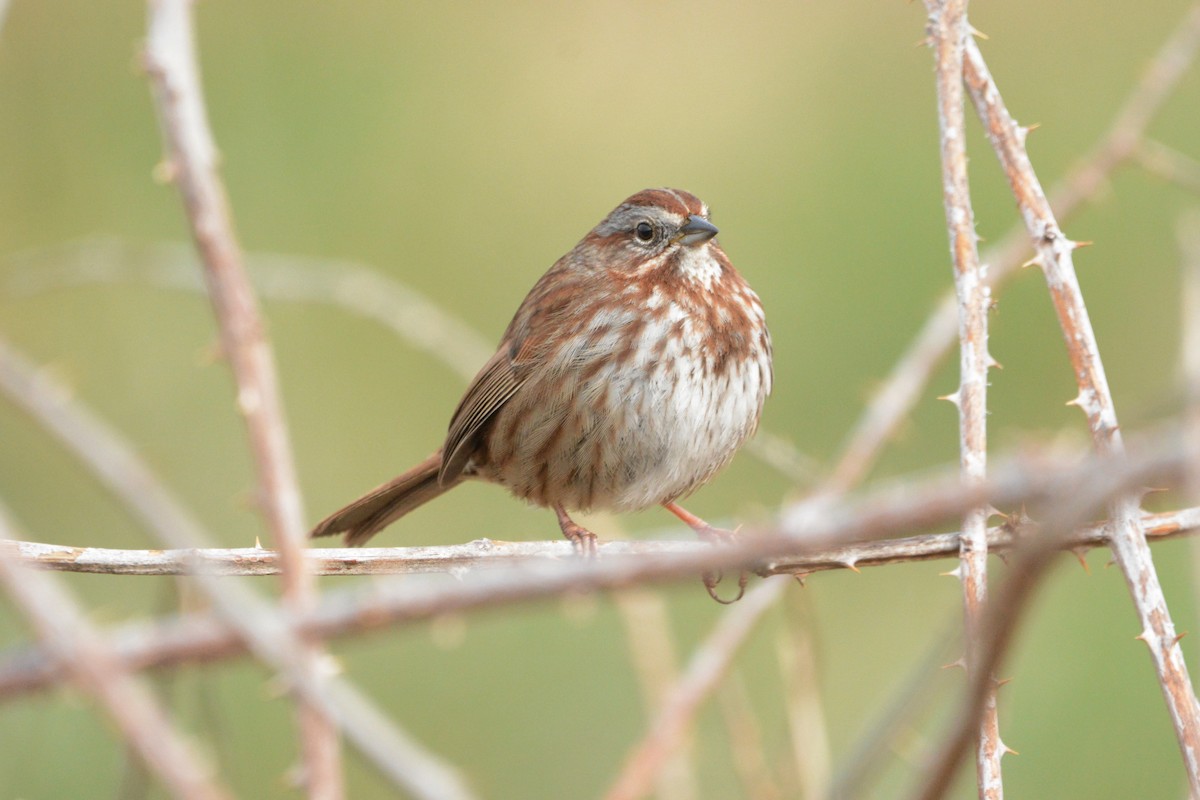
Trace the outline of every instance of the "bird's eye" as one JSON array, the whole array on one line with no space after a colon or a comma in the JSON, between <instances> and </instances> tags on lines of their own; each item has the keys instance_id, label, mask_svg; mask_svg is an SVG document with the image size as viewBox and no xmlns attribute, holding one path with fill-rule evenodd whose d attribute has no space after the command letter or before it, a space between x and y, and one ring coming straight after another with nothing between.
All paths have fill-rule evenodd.
<instances>
[{"instance_id":1,"label":"bird's eye","mask_svg":"<svg viewBox=\"0 0 1200 800\"><path fill-rule=\"evenodd\" d=\"M654 228L649 222L643 221L638 223L635 229L635 233L638 239L642 242L649 242L653 239L654 233Z\"/></svg>"}]
</instances>

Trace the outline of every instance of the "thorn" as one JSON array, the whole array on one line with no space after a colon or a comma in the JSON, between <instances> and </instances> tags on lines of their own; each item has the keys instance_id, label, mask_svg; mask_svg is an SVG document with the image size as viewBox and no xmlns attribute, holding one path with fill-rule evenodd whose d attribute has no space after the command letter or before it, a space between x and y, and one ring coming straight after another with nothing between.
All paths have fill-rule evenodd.
<instances>
[{"instance_id":1,"label":"thorn","mask_svg":"<svg viewBox=\"0 0 1200 800\"><path fill-rule=\"evenodd\" d=\"M806 578L809 573L793 573L792 576L801 587L806 587Z\"/></svg>"},{"instance_id":2,"label":"thorn","mask_svg":"<svg viewBox=\"0 0 1200 800\"><path fill-rule=\"evenodd\" d=\"M999 362L988 352L986 355L986 364L987 368L993 368L1003 370L1003 365Z\"/></svg>"},{"instance_id":3,"label":"thorn","mask_svg":"<svg viewBox=\"0 0 1200 800\"><path fill-rule=\"evenodd\" d=\"M1139 640L1148 645L1150 633L1146 631L1143 631L1133 638L1136 640Z\"/></svg>"},{"instance_id":4,"label":"thorn","mask_svg":"<svg viewBox=\"0 0 1200 800\"><path fill-rule=\"evenodd\" d=\"M959 668L966 671L965 658L961 657L953 661L941 666L942 669L946 669Z\"/></svg>"},{"instance_id":5,"label":"thorn","mask_svg":"<svg viewBox=\"0 0 1200 800\"><path fill-rule=\"evenodd\" d=\"M988 518L995 516L1007 520L1009 517L994 506L988 504L983 508Z\"/></svg>"},{"instance_id":6,"label":"thorn","mask_svg":"<svg viewBox=\"0 0 1200 800\"><path fill-rule=\"evenodd\" d=\"M1172 640L1172 645L1177 645L1188 633L1185 629L1185 631L1178 633Z\"/></svg>"},{"instance_id":7,"label":"thorn","mask_svg":"<svg viewBox=\"0 0 1200 800\"><path fill-rule=\"evenodd\" d=\"M984 33L980 31L968 22L968 29L970 34L975 37L986 41L990 38Z\"/></svg>"},{"instance_id":8,"label":"thorn","mask_svg":"<svg viewBox=\"0 0 1200 800\"><path fill-rule=\"evenodd\" d=\"M955 392L937 397L938 400L948 401L957 407L960 405L960 396L959 391L956 390Z\"/></svg>"},{"instance_id":9,"label":"thorn","mask_svg":"<svg viewBox=\"0 0 1200 800\"><path fill-rule=\"evenodd\" d=\"M1115 559L1109 559L1105 564L1103 568L1108 569L1115 565Z\"/></svg>"},{"instance_id":10,"label":"thorn","mask_svg":"<svg viewBox=\"0 0 1200 800\"><path fill-rule=\"evenodd\" d=\"M857 574L861 574L861 570L856 566L856 561L850 560L839 562L843 567Z\"/></svg>"},{"instance_id":11,"label":"thorn","mask_svg":"<svg viewBox=\"0 0 1200 800\"><path fill-rule=\"evenodd\" d=\"M1151 494L1167 492L1169 489L1165 487L1143 487L1141 491L1142 491L1143 496Z\"/></svg>"},{"instance_id":12,"label":"thorn","mask_svg":"<svg viewBox=\"0 0 1200 800\"><path fill-rule=\"evenodd\" d=\"M1027 133L1035 131L1041 127L1041 123L1033 123L1024 127Z\"/></svg>"},{"instance_id":13,"label":"thorn","mask_svg":"<svg viewBox=\"0 0 1200 800\"><path fill-rule=\"evenodd\" d=\"M934 44L933 37L928 35L914 43L914 48L927 47L932 47Z\"/></svg>"},{"instance_id":14,"label":"thorn","mask_svg":"<svg viewBox=\"0 0 1200 800\"><path fill-rule=\"evenodd\" d=\"M1090 568L1086 560L1087 548L1083 547L1077 547L1075 548L1071 548L1071 552L1075 555L1084 571L1090 575L1091 573Z\"/></svg>"},{"instance_id":15,"label":"thorn","mask_svg":"<svg viewBox=\"0 0 1200 800\"><path fill-rule=\"evenodd\" d=\"M254 548L258 550L262 550L263 548L261 544L260 538L256 535L255 540Z\"/></svg>"},{"instance_id":16,"label":"thorn","mask_svg":"<svg viewBox=\"0 0 1200 800\"><path fill-rule=\"evenodd\" d=\"M1003 751L1001 756L1007 755L1011 755L1018 756L1021 754L1014 749L1002 743Z\"/></svg>"},{"instance_id":17,"label":"thorn","mask_svg":"<svg viewBox=\"0 0 1200 800\"><path fill-rule=\"evenodd\" d=\"M1064 405L1069 407L1072 406L1083 408L1083 397L1081 393L1065 403Z\"/></svg>"},{"instance_id":18,"label":"thorn","mask_svg":"<svg viewBox=\"0 0 1200 800\"><path fill-rule=\"evenodd\" d=\"M1036 256L1023 263L1020 267L1023 269L1034 266L1042 267L1043 263L1040 256Z\"/></svg>"},{"instance_id":19,"label":"thorn","mask_svg":"<svg viewBox=\"0 0 1200 800\"><path fill-rule=\"evenodd\" d=\"M1074 241L1070 243L1072 245L1072 249L1079 249L1091 246L1094 244L1094 241Z\"/></svg>"},{"instance_id":20,"label":"thorn","mask_svg":"<svg viewBox=\"0 0 1200 800\"><path fill-rule=\"evenodd\" d=\"M952 577L956 578L961 579L961 564L957 567L951 570L939 573L939 577Z\"/></svg>"},{"instance_id":21,"label":"thorn","mask_svg":"<svg viewBox=\"0 0 1200 800\"><path fill-rule=\"evenodd\" d=\"M1001 688L1012 682L1012 678L997 679L993 677L992 682L994 688L997 689Z\"/></svg>"}]
</instances>

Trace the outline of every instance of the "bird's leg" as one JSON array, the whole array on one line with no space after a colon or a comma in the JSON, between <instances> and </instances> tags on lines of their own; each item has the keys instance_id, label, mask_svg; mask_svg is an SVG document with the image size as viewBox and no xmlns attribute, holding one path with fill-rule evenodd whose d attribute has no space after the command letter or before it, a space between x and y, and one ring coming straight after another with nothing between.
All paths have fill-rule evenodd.
<instances>
[{"instance_id":1,"label":"bird's leg","mask_svg":"<svg viewBox=\"0 0 1200 800\"><path fill-rule=\"evenodd\" d=\"M716 544L732 544L736 538L736 532L715 527L673 502L663 503L664 508L674 514L686 524L693 529L700 539ZM720 571L702 573L702 581L711 598L722 604L729 604L739 601L744 594L749 578L749 572L743 569L739 572L738 593L733 599L725 600L717 595L716 588L723 576Z\"/></svg>"},{"instance_id":2,"label":"bird's leg","mask_svg":"<svg viewBox=\"0 0 1200 800\"><path fill-rule=\"evenodd\" d=\"M596 534L584 528L573 521L561 505L555 505L554 509L561 529L565 537L572 542L578 554L588 557L595 557L597 553L597 538Z\"/></svg>"}]
</instances>

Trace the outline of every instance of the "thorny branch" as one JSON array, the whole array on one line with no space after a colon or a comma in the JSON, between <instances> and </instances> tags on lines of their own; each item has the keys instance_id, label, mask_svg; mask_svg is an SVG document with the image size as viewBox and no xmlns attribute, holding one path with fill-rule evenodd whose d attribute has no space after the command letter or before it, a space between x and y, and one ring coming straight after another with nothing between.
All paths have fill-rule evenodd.
<instances>
[{"instance_id":1,"label":"thorny branch","mask_svg":"<svg viewBox=\"0 0 1200 800\"><path fill-rule=\"evenodd\" d=\"M1071 216L1081 205L1101 192L1111 174L1136 155L1146 130L1193 63L1200 45L1200 4L1195 4L1148 64L1141 77L1117 113L1106 134L1050 192L1051 205L1061 221ZM859 483L871 469L883 447L918 400L938 364L955 340L957 332L957 303L953 292L947 293L897 362L846 439L828 480L831 488L843 491ZM982 255L982 262L988 265L987 281L993 288L1015 274L1028 257L1030 245L1026 230L1019 224Z\"/></svg>"},{"instance_id":2,"label":"thorny branch","mask_svg":"<svg viewBox=\"0 0 1200 800\"><path fill-rule=\"evenodd\" d=\"M462 581L414 583L402 577L382 578L360 588L325 593L318 608L306 615L273 615L269 621L313 637L347 636L447 614L567 594L694 578L700 572L758 564L763 569L785 569L794 555L822 547L824 563L856 569L861 553L823 549L842 543L878 539L897 529L921 529L958 516L981 502L1013 507L1067 497L1077 485L1104 478L1121 486L1176 485L1185 469L1186 453L1173 433L1135 450L1120 460L1094 457L1054 464L1023 461L995 464L985 484L964 489L955 474L882 491L830 508L807 528L748 537L737 545L682 552L603 557L593 560L567 559L529 561L501 570L482 571ZM130 669L145 669L184 662L220 659L246 653L246 642L226 627L228 620L202 613L159 624L126 626L113 636L114 646ZM41 687L52 670L39 655L25 654L0 667L0 696ZM1200 509L1148 517L1146 524L1168 536L1200 525ZM942 535L941 557L957 556L957 534ZM1086 543L1102 544L1107 533L1103 525L1085 529ZM1023 539L1019 529L1009 542Z\"/></svg>"},{"instance_id":3,"label":"thorny branch","mask_svg":"<svg viewBox=\"0 0 1200 800\"><path fill-rule=\"evenodd\" d=\"M221 350L230 363L237 390L237 405L245 421L259 481L258 501L263 510L272 539L281 556L284 605L297 611L311 607L316 594L315 579L304 570L305 527L300 492L285 421L276 368L259 306L245 271L226 196L217 168L217 153L203 100L193 31L191 0L149 0L149 23L144 62L151 81L165 146L167 174L180 190L194 241L204 266L204 273L220 332ZM303 782L310 797L335 800L344 796L340 748L335 724L313 704L299 698L298 713L304 768ZM319 646L302 646L298 666L312 681L321 682Z\"/></svg>"},{"instance_id":4,"label":"thorny branch","mask_svg":"<svg viewBox=\"0 0 1200 800\"><path fill-rule=\"evenodd\" d=\"M222 619L223 607L218 603L218 616L188 617L164 627L128 626L117 630L112 642L124 665L132 670L192 659L209 659L244 651L247 645L269 652L279 630L271 631L270 625L281 620L288 633L297 630L315 637L354 633L404 619L427 618L446 609L489 606L488 592L493 590L499 603L594 587L618 586L691 574L707 565L729 566L738 563L759 563L765 572L808 571L950 555L957 546L959 533L855 545L829 545L819 554L804 546L800 555L784 553L784 544L796 549L796 542L764 537L752 547L726 554L677 542L663 548L666 555L678 544L683 558L678 564L654 563L656 543L647 543L650 565L634 567L613 563L596 565L560 564L569 574L539 583L539 576L550 575L550 570L522 568L495 573L496 582L480 587L455 588L434 598L434 604L414 593L405 594L389 582L374 595L351 598L350 593L338 593L319 608L265 617L265 628L253 633L256 623L243 622L251 634L233 635L226 626L239 627L239 619ZM1143 129L1193 57L1200 27L1200 15L1194 13L1162 52L1105 140L1087 164L1066 183L1076 194L1068 196L1068 206L1093 193L1111 170L1138 148ZM209 570L196 567L210 559L239 574L278 573L280 556L266 551L205 551L189 549L144 562L140 556L81 548L64 551L30 543L17 543L13 546L25 557L62 567L69 561L73 567L126 570L198 571L207 574ZM925 354L914 363L905 359L897 368L906 367L905 389L885 403L881 418L878 406L848 451L834 483L846 489L867 471L891 428L913 401L904 397L905 390L915 398L937 358L928 352L941 352L954 333L954 304L944 305L922 335ZM527 557L506 549L490 549L489 554L441 552L435 564L407 548L383 550L380 558L352 565L350 555L332 551L302 556L336 573L383 570L462 570ZM959 502L933 497L929 508L918 512L912 506L893 519L917 525L945 519L969 509L969 503L1044 498L1046 493L1026 484L1023 493L1001 479ZM1147 480L1158 482L1177 475L1180 460L1171 453L1154 462L1121 463L1119 490ZM52 659L36 650L14 666L26 667L27 689L62 677ZM1158 524L1165 530L1190 529L1197 524L1195 508L1163 516L1157 524L1144 516L1143 525ZM836 510L835 517L860 533L871 529L869 503L865 513L862 506ZM988 531L991 547L1020 544L1021 538L1002 528ZM809 530L816 542L841 541L832 524ZM16 672L0 666L0 694L20 690L10 680ZM556 558L555 543L529 543L535 557ZM1101 526L1088 530L1088 547L1106 542L1107 530ZM788 528L793 535L807 529L795 524L799 517L793 508ZM1009 236L1010 245L1002 253L1024 250L1025 242ZM299 686L304 697L320 696L312 685ZM1022 259L1004 256L1003 263L1009 271ZM998 657L1004 648L989 641L990 657ZM864 512L861 520L846 522L856 512ZM579 583L572 582L578 569L585 578ZM251 604L252 616L262 609ZM976 724L972 719L966 729L969 733ZM1138 150L1140 158L1146 159L1144 147ZM362 558L368 551L357 551L354 555ZM519 586L533 578L533 586ZM733 647L723 657L732 658ZM200 560L188 563L189 555Z\"/></svg>"},{"instance_id":5,"label":"thorny branch","mask_svg":"<svg viewBox=\"0 0 1200 800\"><path fill-rule=\"evenodd\" d=\"M1111 395L1094 334L1074 270L1072 254L1078 245L1063 234L1044 195L1024 147L1025 130L1019 127L1008 112L975 42L967 41L964 76L982 123L1007 175L1048 284L1080 390L1075 402L1085 413L1098 453L1123 453L1124 447ZM1200 712L1175 631L1140 522L1139 506L1133 495L1111 498L1110 512L1114 558L1125 576L1142 628L1140 636L1149 649L1175 729L1193 794L1200 795ZM1200 16L1199 7L1192 12Z\"/></svg>"},{"instance_id":6,"label":"thorny branch","mask_svg":"<svg viewBox=\"0 0 1200 800\"><path fill-rule=\"evenodd\" d=\"M574 553L571 543L559 540L514 542L482 539L463 544L431 547L329 548L310 550L305 555L309 570L316 575L366 575L445 574L463 576L473 571L505 569L532 563L552 564L570 560ZM0 553L46 570L121 575L189 575L194 572L230 576L266 576L280 573L279 554L261 548L133 550L58 545L24 541L0 542ZM760 575L806 575L829 570L852 569L954 557L959 554L961 531L853 543L825 548L806 548L794 554L775 557L758 569ZM651 539L635 541L609 541L598 544L598 555L603 558L703 555L710 552L710 545L696 541ZM1200 506L1176 511L1144 515L1141 522L1149 538L1162 539L1194 534L1200 526ZM1027 533L1025 527L1012 521L986 529L988 552L1005 554ZM1085 527L1064 538L1063 548L1077 552L1109 545L1106 524Z\"/></svg>"},{"instance_id":7,"label":"thorny branch","mask_svg":"<svg viewBox=\"0 0 1200 800\"><path fill-rule=\"evenodd\" d=\"M979 258L968 180L962 71L965 40L969 38L966 0L925 0L929 16L931 45L934 49L941 149L943 195L958 304L960 352L960 386L949 398L959 411L960 470L964 483L976 483L986 478L987 371L994 363L987 348L990 293ZM960 562L955 572L962 584L964 616L964 665L969 679L978 668L977 646L987 594L987 506L970 509L963 519ZM981 800L999 800L1004 796L1000 762L1005 750L1000 737L995 691L985 697L976 746L977 791Z\"/></svg>"}]
</instances>

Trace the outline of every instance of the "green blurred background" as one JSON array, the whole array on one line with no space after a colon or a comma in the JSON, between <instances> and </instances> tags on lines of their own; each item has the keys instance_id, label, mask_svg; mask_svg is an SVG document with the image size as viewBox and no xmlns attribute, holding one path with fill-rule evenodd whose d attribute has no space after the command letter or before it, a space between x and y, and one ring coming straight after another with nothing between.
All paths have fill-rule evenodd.
<instances>
[{"instance_id":1,"label":"green blurred background","mask_svg":"<svg viewBox=\"0 0 1200 800\"><path fill-rule=\"evenodd\" d=\"M710 203L727 252L764 299L776 347L776 387L763 424L827 466L863 404L951 280L941 205L931 55L920 46L925 15L919 2L489 4L256 2L209 1L197 9L205 89L240 236L246 249L363 262L407 283L494 340L533 281L623 197L649 185L685 187ZM0 37L0 330L122 431L226 546L249 546L262 531L246 500L254 481L226 367L212 361L214 322L202 296L125 282L22 292L22 278L56 265L62 246L101 234L138 245L187 238L176 190L151 179L162 150L139 62L145 10L139 3L13 0ZM610 597L516 608L334 644L348 674L425 743L456 763L488 798L596 797L646 723L621 617ZM1023 754L1003 762L1011 797L1176 797L1185 791L1180 759L1120 575L1098 551L1089 574L1063 559L1019 638L1000 703L1003 740ZM433 450L464 385L460 375L370 321L321 305L267 303L309 517L315 519ZM787 773L788 738L777 649L783 631L805 623L814 637L835 769L958 614L959 584L937 576L949 563L816 576L766 621L738 662L773 769ZM1042 180L1058 178L1097 138L1187 3L1012 0L972 4L972 23L992 37L982 47L1013 113L1042 125L1029 144ZM1179 268L1174 222L1197 198L1130 168L1066 229L1097 244L1077 260L1124 428L1131 431L1178 408ZM0 797L150 797L103 718L66 689L0 705ZM1028 270L1002 292L993 318L990 436L993 452L1084 431L1062 342L1039 273ZM160 682L183 723L203 740L242 797L286 797L295 746L289 711L258 666L239 662L178 672ZM0 402L0 494L36 541L122 547L156 546L68 455L7 402ZM381 545L557 537L553 518L486 486L466 486L385 533ZM954 408L933 400L957 384L953 363L941 371L875 478L953 462L958 449ZM712 519L762 520L798 487L745 454L689 505ZM176 584L165 579L70 576L69 582L105 624L177 608ZM896 796L919 776L922 749L935 740L963 678L948 670L934 676L936 709L906 734L874 796ZM979 234L994 242L1016 221L1012 202L995 162L972 123L972 184ZM694 741L703 798L741 797L720 714L706 710ZM678 651L685 655L722 613L693 582L663 593ZM1190 74L1151 130L1156 138L1200 156L1200 77ZM1187 543L1157 544L1154 552L1179 628L1195 626ZM351 797L389 796L373 770L351 754L347 766ZM619 520L634 535L670 527L668 514L650 511ZM0 608L0 641L16 647L29 636L8 606Z\"/></svg>"}]
</instances>

